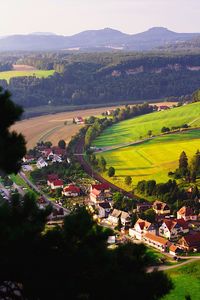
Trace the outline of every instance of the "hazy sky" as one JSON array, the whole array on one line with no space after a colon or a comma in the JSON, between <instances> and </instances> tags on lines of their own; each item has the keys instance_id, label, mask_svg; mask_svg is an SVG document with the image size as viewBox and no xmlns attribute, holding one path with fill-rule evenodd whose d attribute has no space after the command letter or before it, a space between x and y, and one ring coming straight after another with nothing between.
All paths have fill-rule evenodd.
<instances>
[{"instance_id":1,"label":"hazy sky","mask_svg":"<svg viewBox=\"0 0 200 300\"><path fill-rule=\"evenodd\" d=\"M23 34L40 31L51 32L59 34L70 35L88 29L98 29L107 27L111 27L127 33L137 33L145 30L151 27L158 26L162 26L178 32L200 32L200 0L0 0L0 7L1 11L0 18L0 35L5 35L19 33Z\"/></svg>"}]
</instances>

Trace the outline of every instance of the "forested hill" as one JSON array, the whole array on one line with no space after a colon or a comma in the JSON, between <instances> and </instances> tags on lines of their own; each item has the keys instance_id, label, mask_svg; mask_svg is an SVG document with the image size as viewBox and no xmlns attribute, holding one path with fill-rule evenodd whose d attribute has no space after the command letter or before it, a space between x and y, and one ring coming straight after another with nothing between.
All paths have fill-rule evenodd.
<instances>
[{"instance_id":1,"label":"forested hill","mask_svg":"<svg viewBox=\"0 0 200 300\"><path fill-rule=\"evenodd\" d=\"M54 105L71 105L92 104L129 101L156 99L167 97L176 97L184 96L191 93L200 87L200 54L191 55L175 54L177 55L160 54L116 53L68 55L69 54L37 54L23 57L18 61L21 63L29 64L38 68L49 69L54 68L56 72L53 76L45 79L41 79L33 77L24 77L12 78L9 83L1 79L0 84L12 92L14 101L26 107L31 107L49 104Z\"/></svg>"}]
</instances>

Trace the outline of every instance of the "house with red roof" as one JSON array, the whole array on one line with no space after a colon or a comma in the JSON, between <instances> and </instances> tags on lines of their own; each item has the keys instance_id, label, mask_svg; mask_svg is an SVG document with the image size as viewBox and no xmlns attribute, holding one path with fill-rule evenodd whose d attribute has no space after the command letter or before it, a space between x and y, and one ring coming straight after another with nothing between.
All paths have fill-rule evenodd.
<instances>
[{"instance_id":1,"label":"house with red roof","mask_svg":"<svg viewBox=\"0 0 200 300\"><path fill-rule=\"evenodd\" d=\"M80 116L78 116L74 118L74 122L79 125L84 124L84 121L82 117Z\"/></svg>"},{"instance_id":2,"label":"house with red roof","mask_svg":"<svg viewBox=\"0 0 200 300\"><path fill-rule=\"evenodd\" d=\"M53 152L51 148L47 148L43 150L42 153L43 157L49 160L52 155L53 157Z\"/></svg>"},{"instance_id":3,"label":"house with red roof","mask_svg":"<svg viewBox=\"0 0 200 300\"><path fill-rule=\"evenodd\" d=\"M107 184L93 184L95 185L91 185L90 192L90 201L94 203L97 203L102 202L106 200L112 200L112 194L110 192L109 185Z\"/></svg>"},{"instance_id":4,"label":"house with red roof","mask_svg":"<svg viewBox=\"0 0 200 300\"><path fill-rule=\"evenodd\" d=\"M177 219L184 219L186 221L196 221L198 217L194 212L194 210L190 207L189 207L184 206L180 208L177 213Z\"/></svg>"},{"instance_id":5,"label":"house with red roof","mask_svg":"<svg viewBox=\"0 0 200 300\"><path fill-rule=\"evenodd\" d=\"M158 111L162 111L170 109L170 107L166 105L158 105L157 108L158 106Z\"/></svg>"},{"instance_id":6,"label":"house with red roof","mask_svg":"<svg viewBox=\"0 0 200 300\"><path fill-rule=\"evenodd\" d=\"M81 191L81 189L75 185L71 184L63 188L62 195L68 197L76 197L80 195Z\"/></svg>"},{"instance_id":7,"label":"house with red roof","mask_svg":"<svg viewBox=\"0 0 200 300\"><path fill-rule=\"evenodd\" d=\"M103 183L105 184L101 183L98 183L100 184L92 184L90 188L90 192L91 191L94 189L105 192L109 192L110 190L109 184Z\"/></svg>"},{"instance_id":8,"label":"house with red roof","mask_svg":"<svg viewBox=\"0 0 200 300\"><path fill-rule=\"evenodd\" d=\"M23 159L23 162L28 163L32 163L35 159L33 155L29 155L27 154L23 157L22 161Z\"/></svg>"},{"instance_id":9,"label":"house with red roof","mask_svg":"<svg viewBox=\"0 0 200 300\"><path fill-rule=\"evenodd\" d=\"M52 147L52 151L54 155L59 155L57 156L63 157L66 153L66 149L63 149L57 146L53 146L55 147Z\"/></svg>"},{"instance_id":10,"label":"house with red roof","mask_svg":"<svg viewBox=\"0 0 200 300\"><path fill-rule=\"evenodd\" d=\"M63 180L59 179L54 180L52 181L50 186L52 190L57 190L55 189L63 188L64 185Z\"/></svg>"},{"instance_id":11,"label":"house with red roof","mask_svg":"<svg viewBox=\"0 0 200 300\"><path fill-rule=\"evenodd\" d=\"M189 228L187 222L183 219L164 219L162 224L159 228L159 235L169 239L169 240L173 239L177 239L179 237L183 234L185 234L189 232Z\"/></svg>"},{"instance_id":12,"label":"house with red roof","mask_svg":"<svg viewBox=\"0 0 200 300\"><path fill-rule=\"evenodd\" d=\"M59 179L58 175L56 174L49 174L47 177L47 185L50 186L52 185L50 184L54 181Z\"/></svg>"},{"instance_id":13,"label":"house with red roof","mask_svg":"<svg viewBox=\"0 0 200 300\"><path fill-rule=\"evenodd\" d=\"M153 233L151 234L156 234L156 230L154 225L151 223L147 221L142 219L138 219L134 226L134 227L129 229L129 234L130 236L135 238L139 240L142 240L143 235L147 233L148 232Z\"/></svg>"},{"instance_id":14,"label":"house with red roof","mask_svg":"<svg viewBox=\"0 0 200 300\"><path fill-rule=\"evenodd\" d=\"M184 236L178 241L178 245L181 246L179 247L185 251L196 251L200 250L200 232L196 232L191 234L191 233Z\"/></svg>"},{"instance_id":15,"label":"house with red roof","mask_svg":"<svg viewBox=\"0 0 200 300\"><path fill-rule=\"evenodd\" d=\"M180 255L181 252L182 254L183 250L181 248L176 245L172 244L171 245L169 248L169 254L174 255L172 256Z\"/></svg>"},{"instance_id":16,"label":"house with red roof","mask_svg":"<svg viewBox=\"0 0 200 300\"><path fill-rule=\"evenodd\" d=\"M157 213L155 214L161 215L165 215L170 214L170 209L168 205L168 204L165 203L157 200L153 203L152 209L153 207L153 210Z\"/></svg>"}]
</instances>

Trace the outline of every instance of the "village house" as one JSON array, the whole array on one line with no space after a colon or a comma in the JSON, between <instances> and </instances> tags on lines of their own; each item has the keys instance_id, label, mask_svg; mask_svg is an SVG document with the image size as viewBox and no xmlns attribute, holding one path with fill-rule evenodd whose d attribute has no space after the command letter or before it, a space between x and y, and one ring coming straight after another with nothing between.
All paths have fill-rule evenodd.
<instances>
[{"instance_id":1,"label":"village house","mask_svg":"<svg viewBox=\"0 0 200 300\"><path fill-rule=\"evenodd\" d=\"M109 116L113 114L114 110L108 110L105 112L107 113L105 114Z\"/></svg>"},{"instance_id":2,"label":"village house","mask_svg":"<svg viewBox=\"0 0 200 300\"><path fill-rule=\"evenodd\" d=\"M62 180L58 179L54 180L53 180L50 185L51 189L54 190L58 189L61 188L59 189L63 188L64 183L63 182Z\"/></svg>"},{"instance_id":3,"label":"village house","mask_svg":"<svg viewBox=\"0 0 200 300\"><path fill-rule=\"evenodd\" d=\"M50 160L50 159L53 155L52 149L51 148L47 148L41 151L43 158L44 158L48 160Z\"/></svg>"},{"instance_id":4,"label":"village house","mask_svg":"<svg viewBox=\"0 0 200 300\"><path fill-rule=\"evenodd\" d=\"M108 219L112 225L118 225L119 220L121 220L121 223L124 227L129 226L131 221L130 216L128 213L117 209L114 209L112 213L109 215Z\"/></svg>"},{"instance_id":5,"label":"village house","mask_svg":"<svg viewBox=\"0 0 200 300\"><path fill-rule=\"evenodd\" d=\"M31 163L35 160L35 159L33 155L29 155L27 154L23 157L22 161L23 159L23 162L28 163L26 164Z\"/></svg>"},{"instance_id":6,"label":"village house","mask_svg":"<svg viewBox=\"0 0 200 300\"><path fill-rule=\"evenodd\" d=\"M178 242L179 247L185 251L189 252L192 251L196 251L200 250L200 232L194 232L196 233L191 233L187 235L182 237Z\"/></svg>"},{"instance_id":7,"label":"village house","mask_svg":"<svg viewBox=\"0 0 200 300\"><path fill-rule=\"evenodd\" d=\"M57 146L55 146L51 148L54 155L56 155L62 158L66 153L66 149L63 149Z\"/></svg>"},{"instance_id":8,"label":"village house","mask_svg":"<svg viewBox=\"0 0 200 300\"><path fill-rule=\"evenodd\" d=\"M41 169L49 165L48 164L41 156L37 161L36 165L38 169Z\"/></svg>"},{"instance_id":9,"label":"village house","mask_svg":"<svg viewBox=\"0 0 200 300\"><path fill-rule=\"evenodd\" d=\"M170 209L168 205L166 203L156 200L153 204L153 208L152 206L153 210L157 213L155 214L161 215L165 215L170 214Z\"/></svg>"},{"instance_id":10,"label":"village house","mask_svg":"<svg viewBox=\"0 0 200 300\"><path fill-rule=\"evenodd\" d=\"M62 162L62 158L58 155L54 154L53 153L52 162L54 163L58 162L56 163L61 163Z\"/></svg>"},{"instance_id":11,"label":"village house","mask_svg":"<svg viewBox=\"0 0 200 300\"><path fill-rule=\"evenodd\" d=\"M164 219L162 224L159 229L159 235L169 239L177 239L180 235L185 234L189 232L189 230L187 222L183 219L177 219L179 220L173 219Z\"/></svg>"},{"instance_id":12,"label":"village house","mask_svg":"<svg viewBox=\"0 0 200 300\"><path fill-rule=\"evenodd\" d=\"M163 252L165 252L169 249L168 248L171 244L170 242L162 237L155 235L151 233L147 232L143 237L143 241L148 245L154 247Z\"/></svg>"},{"instance_id":13,"label":"village house","mask_svg":"<svg viewBox=\"0 0 200 300\"><path fill-rule=\"evenodd\" d=\"M153 233L151 234L156 234L156 230L154 225L151 223L147 221L142 219L138 219L134 226L134 227L129 229L129 234L130 236L135 238L139 240L142 240L143 235L148 232Z\"/></svg>"},{"instance_id":14,"label":"village house","mask_svg":"<svg viewBox=\"0 0 200 300\"><path fill-rule=\"evenodd\" d=\"M84 121L82 117L78 116L73 119L75 123L79 125L84 124Z\"/></svg>"},{"instance_id":15,"label":"village house","mask_svg":"<svg viewBox=\"0 0 200 300\"><path fill-rule=\"evenodd\" d=\"M78 187L72 184L69 185L63 188L62 195L68 197L76 197L80 195L81 191L82 190Z\"/></svg>"},{"instance_id":16,"label":"village house","mask_svg":"<svg viewBox=\"0 0 200 300\"><path fill-rule=\"evenodd\" d=\"M136 206L136 211L140 213L145 211L151 208L152 208L152 204L149 202L141 202L143 203L138 203Z\"/></svg>"},{"instance_id":17,"label":"village house","mask_svg":"<svg viewBox=\"0 0 200 300\"><path fill-rule=\"evenodd\" d=\"M186 221L196 221L198 217L194 212L194 210L193 209L189 207L184 206L180 208L177 213L177 219L181 219L181 218L185 220Z\"/></svg>"},{"instance_id":18,"label":"village house","mask_svg":"<svg viewBox=\"0 0 200 300\"><path fill-rule=\"evenodd\" d=\"M121 217L120 215L121 221L121 222L124 227L132 225L131 224L131 219L129 213L122 211L121 212Z\"/></svg>"},{"instance_id":19,"label":"village house","mask_svg":"<svg viewBox=\"0 0 200 300\"><path fill-rule=\"evenodd\" d=\"M119 220L121 213L121 211L117 209L114 209L110 215L109 214L108 220L110 223L116 226L118 225Z\"/></svg>"},{"instance_id":20,"label":"village house","mask_svg":"<svg viewBox=\"0 0 200 300\"><path fill-rule=\"evenodd\" d=\"M95 185L91 185L90 192L90 201L94 203L102 202L106 200L112 200L112 194L110 192L109 185L105 184L93 184Z\"/></svg>"},{"instance_id":21,"label":"village house","mask_svg":"<svg viewBox=\"0 0 200 300\"><path fill-rule=\"evenodd\" d=\"M113 70L113 73L112 71L111 76L116 77L122 76L121 75L121 71L117 70Z\"/></svg>"},{"instance_id":22,"label":"village house","mask_svg":"<svg viewBox=\"0 0 200 300\"><path fill-rule=\"evenodd\" d=\"M166 105L158 105L160 106L156 106L158 107L158 111L162 111L170 109L170 107Z\"/></svg>"},{"instance_id":23,"label":"village house","mask_svg":"<svg viewBox=\"0 0 200 300\"><path fill-rule=\"evenodd\" d=\"M49 174L47 177L47 185L50 186L51 186L51 183L56 180L59 179L58 175L56 174Z\"/></svg>"},{"instance_id":24,"label":"village house","mask_svg":"<svg viewBox=\"0 0 200 300\"><path fill-rule=\"evenodd\" d=\"M46 201L42 196L37 199L37 204L40 209L43 209L50 203L46 202Z\"/></svg>"},{"instance_id":25,"label":"village house","mask_svg":"<svg viewBox=\"0 0 200 300\"><path fill-rule=\"evenodd\" d=\"M108 217L110 213L112 208L110 203L108 202L100 202L102 203L98 203L97 208L98 212L98 216L101 218L108 218Z\"/></svg>"},{"instance_id":26,"label":"village house","mask_svg":"<svg viewBox=\"0 0 200 300\"><path fill-rule=\"evenodd\" d=\"M169 254L173 255L174 256L179 255L183 252L182 249L181 249L177 246L173 244L171 244L171 246L169 248Z\"/></svg>"}]
</instances>

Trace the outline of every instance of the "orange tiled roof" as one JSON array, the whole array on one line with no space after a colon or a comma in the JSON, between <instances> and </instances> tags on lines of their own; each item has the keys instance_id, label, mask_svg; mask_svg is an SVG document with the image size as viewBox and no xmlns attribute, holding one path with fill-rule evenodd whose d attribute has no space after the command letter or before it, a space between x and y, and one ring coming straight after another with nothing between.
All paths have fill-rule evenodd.
<instances>
[{"instance_id":1,"label":"orange tiled roof","mask_svg":"<svg viewBox=\"0 0 200 300\"><path fill-rule=\"evenodd\" d=\"M159 236L157 236L148 232L145 234L145 237L151 240L160 243L158 244L166 245L168 242L169 241Z\"/></svg>"}]
</instances>

